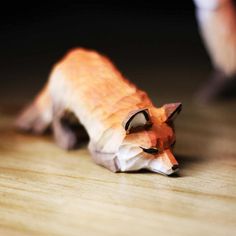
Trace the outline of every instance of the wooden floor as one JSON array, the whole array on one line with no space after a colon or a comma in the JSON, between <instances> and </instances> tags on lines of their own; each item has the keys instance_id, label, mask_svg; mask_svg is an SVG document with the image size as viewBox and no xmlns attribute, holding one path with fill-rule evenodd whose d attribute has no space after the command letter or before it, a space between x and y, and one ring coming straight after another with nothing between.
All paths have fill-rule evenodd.
<instances>
[{"instance_id":1,"label":"wooden floor","mask_svg":"<svg viewBox=\"0 0 236 236\"><path fill-rule=\"evenodd\" d=\"M60 149L54 144L51 136L37 137L17 133L13 130L12 125L15 114L3 109L0 114L0 235L99 235L103 236L108 235L236 235L236 155L235 142L236 138L235 125L235 102L207 107L200 107L186 102L184 111L177 121L177 139L176 156L182 168L178 176L168 177L146 172L125 174L115 174L93 163L85 146L79 150L67 152Z\"/></svg>"}]
</instances>

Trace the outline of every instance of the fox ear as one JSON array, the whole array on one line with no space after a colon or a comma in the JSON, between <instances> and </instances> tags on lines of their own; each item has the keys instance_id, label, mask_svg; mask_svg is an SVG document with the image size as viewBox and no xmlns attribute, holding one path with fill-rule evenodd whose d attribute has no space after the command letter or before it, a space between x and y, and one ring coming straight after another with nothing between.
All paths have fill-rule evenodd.
<instances>
[{"instance_id":1,"label":"fox ear","mask_svg":"<svg viewBox=\"0 0 236 236\"><path fill-rule=\"evenodd\" d=\"M134 111L133 111L129 113L122 123L122 125L128 134L129 133L136 128L140 128L145 127L151 125L151 122L149 113L148 109L139 109Z\"/></svg>"},{"instance_id":2,"label":"fox ear","mask_svg":"<svg viewBox=\"0 0 236 236\"><path fill-rule=\"evenodd\" d=\"M182 104L180 103L171 103L169 104L164 104L162 108L164 109L165 113L165 118L164 122L168 122L173 121L180 112L182 109Z\"/></svg>"}]
</instances>

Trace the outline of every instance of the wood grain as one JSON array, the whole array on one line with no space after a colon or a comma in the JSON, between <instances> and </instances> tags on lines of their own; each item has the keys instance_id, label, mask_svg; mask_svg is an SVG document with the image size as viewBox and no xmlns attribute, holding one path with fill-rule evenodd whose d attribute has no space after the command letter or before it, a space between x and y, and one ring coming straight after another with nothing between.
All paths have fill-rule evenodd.
<instances>
[{"instance_id":1,"label":"wood grain","mask_svg":"<svg viewBox=\"0 0 236 236\"><path fill-rule=\"evenodd\" d=\"M207 108L185 103L184 111L177 121L177 141L176 154L181 166L181 170L178 176L169 178L154 173L144 172L125 174L115 174L93 163L85 145L80 149L68 152L64 151L57 147L50 136L32 136L15 132L12 127L13 115L4 111L0 112L0 235L127 235L236 235L236 229L236 181L235 116L231 114L235 104L221 104Z\"/></svg>"}]
</instances>

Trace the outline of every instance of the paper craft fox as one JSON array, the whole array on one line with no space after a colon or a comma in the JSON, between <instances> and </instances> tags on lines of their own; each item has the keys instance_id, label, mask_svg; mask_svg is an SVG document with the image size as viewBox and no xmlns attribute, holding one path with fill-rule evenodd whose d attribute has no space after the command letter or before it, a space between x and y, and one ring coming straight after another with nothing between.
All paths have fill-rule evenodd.
<instances>
[{"instance_id":1,"label":"paper craft fox","mask_svg":"<svg viewBox=\"0 0 236 236\"><path fill-rule=\"evenodd\" d=\"M73 149L77 146L79 131L73 127L79 123L84 126L90 139L89 143L89 147L93 160L98 164L114 172L125 172L146 169L166 175L170 175L178 170L178 163L172 153L172 149L175 143L175 134L172 126L172 122L176 114L180 113L181 107L181 103L177 103L167 104L159 108L155 107L146 93L140 90L134 85L123 77L123 76L108 58L94 51L80 48L71 51L60 61L55 65L52 71L48 82L44 88L35 99L22 113L16 121L16 126L21 130L41 134L51 125L56 142L59 146L65 149Z\"/></svg>"}]
</instances>

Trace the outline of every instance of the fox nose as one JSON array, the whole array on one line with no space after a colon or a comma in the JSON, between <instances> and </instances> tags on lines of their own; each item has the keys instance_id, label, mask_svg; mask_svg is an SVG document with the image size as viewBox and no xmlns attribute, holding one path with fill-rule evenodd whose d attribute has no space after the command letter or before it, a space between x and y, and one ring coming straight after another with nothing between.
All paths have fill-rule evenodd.
<instances>
[{"instance_id":1,"label":"fox nose","mask_svg":"<svg viewBox=\"0 0 236 236\"><path fill-rule=\"evenodd\" d=\"M172 170L174 171L178 169L179 167L179 165L175 165L177 164L173 165Z\"/></svg>"}]
</instances>

